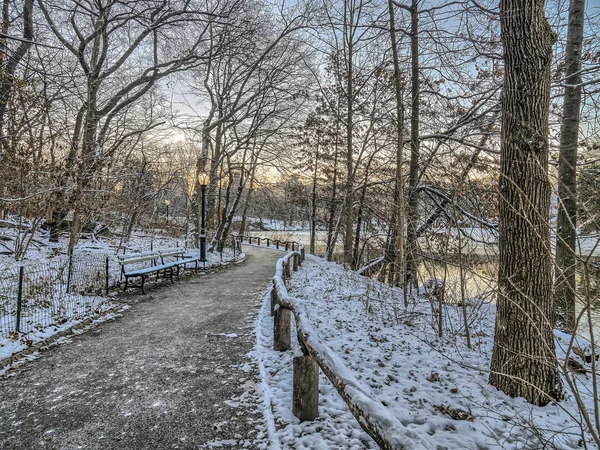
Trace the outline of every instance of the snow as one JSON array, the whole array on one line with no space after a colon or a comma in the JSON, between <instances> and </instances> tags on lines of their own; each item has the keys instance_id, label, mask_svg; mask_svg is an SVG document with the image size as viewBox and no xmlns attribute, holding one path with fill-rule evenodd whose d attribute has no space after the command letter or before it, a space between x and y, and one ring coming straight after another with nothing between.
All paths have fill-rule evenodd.
<instances>
[{"instance_id":1,"label":"snow","mask_svg":"<svg viewBox=\"0 0 600 450\"><path fill-rule=\"evenodd\" d=\"M8 357L36 343L44 340L52 336L68 329L90 317L94 317L107 312L116 307L114 303L105 298L95 297L85 297L81 296L79 299L81 307L78 313L70 315L70 318L58 323L52 323L45 326L38 324L28 327L18 336L12 336L8 337L0 336L0 360Z\"/></svg>"},{"instance_id":2,"label":"snow","mask_svg":"<svg viewBox=\"0 0 600 450\"><path fill-rule=\"evenodd\" d=\"M371 413L379 414L380 423L388 422L391 434L398 440L410 437L407 448L487 449L580 448L582 420L572 393L567 391L565 400L542 407L534 407L520 398L510 398L487 383L493 340L495 307L492 303L472 302L467 306L473 349L467 348L460 306L444 305L443 337L437 337L437 304L421 296L404 309L402 292L308 254L299 271L293 273L288 289L290 296L284 300L293 302L301 311L302 328L310 335L309 340L348 383L345 391L371 405ZM314 422L300 423L291 413L292 373L292 356L299 346L292 331L293 347L288 353L272 351L273 325L268 306L271 297L267 291L258 321L256 357L260 362L267 421L272 414L274 438L283 449L369 449L378 447L362 430L330 382L321 373L319 416ZM571 374L587 408L593 414L593 393L591 377ZM557 334L559 358L564 358L569 336ZM281 259L277 265L277 275L282 273ZM373 406L372 401L380 405L380 410Z\"/></svg>"}]
</instances>

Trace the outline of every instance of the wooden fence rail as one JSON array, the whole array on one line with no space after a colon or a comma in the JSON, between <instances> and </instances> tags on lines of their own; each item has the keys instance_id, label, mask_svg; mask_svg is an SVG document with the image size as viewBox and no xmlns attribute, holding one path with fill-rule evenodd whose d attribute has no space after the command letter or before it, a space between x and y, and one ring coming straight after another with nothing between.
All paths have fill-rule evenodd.
<instances>
[{"instance_id":1,"label":"wooden fence rail","mask_svg":"<svg viewBox=\"0 0 600 450\"><path fill-rule=\"evenodd\" d=\"M302 303L297 299L288 295L287 286L293 272L297 271L305 256L303 245L298 245L297 249L290 252L278 261L271 291L271 314L274 319L274 335L273 346L276 351L288 351L291 347L291 314L294 315L298 340L302 354L293 357L293 380L292 413L302 421L313 421L318 415L319 367L336 389L362 428L384 450L435 448L435 444L408 428L395 418L391 413L380 401L373 399L370 395L346 367L341 359L319 339L317 332L310 326Z\"/></svg>"},{"instance_id":2,"label":"wooden fence rail","mask_svg":"<svg viewBox=\"0 0 600 450\"><path fill-rule=\"evenodd\" d=\"M304 254L304 248L299 242L295 241L282 241L282 240L263 237L243 235L236 235L235 238L240 240L240 242L246 241L249 244L256 244L259 246L263 245L263 241L268 248L273 246L277 249L288 251L298 251Z\"/></svg>"}]
</instances>

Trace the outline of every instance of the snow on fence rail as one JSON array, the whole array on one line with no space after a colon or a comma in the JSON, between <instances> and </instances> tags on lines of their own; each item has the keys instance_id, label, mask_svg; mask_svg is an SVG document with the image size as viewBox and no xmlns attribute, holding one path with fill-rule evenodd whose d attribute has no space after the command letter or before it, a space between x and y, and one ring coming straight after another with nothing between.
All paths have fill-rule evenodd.
<instances>
[{"instance_id":1,"label":"snow on fence rail","mask_svg":"<svg viewBox=\"0 0 600 450\"><path fill-rule=\"evenodd\" d=\"M287 255L278 260L271 290L271 314L274 318L274 333L273 346L275 351L286 351L291 349L291 313L294 317L300 350L293 358L293 378L292 413L302 421L313 421L318 415L319 367L333 385L363 430L384 450L391 450L421 448L431 448L431 443L404 425L380 402L372 398L338 356L320 340L315 330L311 327L301 302L288 294L286 284L291 278L292 271L297 271L305 258L304 246L296 242L283 242L287 251L288 244L292 245L291 250ZM246 239L251 243L251 239L256 239L259 246L262 240L269 246L271 239L246 236L239 236L240 240Z\"/></svg>"}]
</instances>

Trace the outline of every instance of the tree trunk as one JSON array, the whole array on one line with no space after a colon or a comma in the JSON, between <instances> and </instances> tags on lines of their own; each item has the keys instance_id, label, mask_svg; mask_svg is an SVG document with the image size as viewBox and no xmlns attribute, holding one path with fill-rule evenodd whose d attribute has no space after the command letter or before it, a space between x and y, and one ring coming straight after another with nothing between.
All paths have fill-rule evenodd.
<instances>
[{"instance_id":1,"label":"tree trunk","mask_svg":"<svg viewBox=\"0 0 600 450\"><path fill-rule=\"evenodd\" d=\"M320 141L317 137L317 142L315 158L314 164L313 177L312 196L311 200L310 233L310 253L314 255L315 253L316 229L316 218L317 196L317 181L318 169L317 165L319 156L319 149Z\"/></svg>"},{"instance_id":2,"label":"tree trunk","mask_svg":"<svg viewBox=\"0 0 600 450\"><path fill-rule=\"evenodd\" d=\"M131 238L132 231L138 216L138 212L137 208L134 208L131 215L130 219L128 222L128 224L124 238L124 242L129 242Z\"/></svg>"},{"instance_id":3,"label":"tree trunk","mask_svg":"<svg viewBox=\"0 0 600 450\"><path fill-rule=\"evenodd\" d=\"M254 181L256 165L256 161L251 169L250 178L250 184L247 196L246 195L245 203L243 209L239 233L240 235L244 235L246 233L247 223L247 214L249 206L251 201L251 197L254 191Z\"/></svg>"},{"instance_id":4,"label":"tree trunk","mask_svg":"<svg viewBox=\"0 0 600 450\"><path fill-rule=\"evenodd\" d=\"M208 119L203 123L201 155L198 157L196 165L196 172L194 182L194 191L191 197L191 201L192 215L195 229L193 235L195 248L199 248L200 244L201 214L200 208L201 204L201 188L198 180L198 176L201 172L205 172L208 159L208 149L210 145L210 134L209 127L210 123Z\"/></svg>"},{"instance_id":5,"label":"tree trunk","mask_svg":"<svg viewBox=\"0 0 600 450\"><path fill-rule=\"evenodd\" d=\"M418 27L418 0L412 0L410 11L411 15L411 130L410 134L411 142L411 153L409 173L409 194L407 210L406 268L405 281L416 287L417 278L416 274L417 270L417 235L416 235L418 216L418 192L417 187L419 176L420 142L419 141L420 103L419 56Z\"/></svg>"},{"instance_id":6,"label":"tree trunk","mask_svg":"<svg viewBox=\"0 0 600 450\"><path fill-rule=\"evenodd\" d=\"M491 366L490 383L512 397L519 396L536 405L544 405L561 396L561 382L558 374L553 333L553 307L549 217L551 189L548 178L548 130L552 47L555 37L545 17L544 8L545 0L500 0L500 14L505 66L502 96L501 167L499 185L499 265L497 310L494 345Z\"/></svg>"},{"instance_id":7,"label":"tree trunk","mask_svg":"<svg viewBox=\"0 0 600 450\"><path fill-rule=\"evenodd\" d=\"M353 37L356 24L354 24L354 11L350 9L349 3L345 0L344 9L344 28L345 40L347 47L347 83L346 140L346 172L345 196L344 221L344 263L351 267L353 266L353 225L354 221L353 206L354 197L353 180L353 130L354 86L353 82L354 70L353 64L354 50L354 46Z\"/></svg>"},{"instance_id":8,"label":"tree trunk","mask_svg":"<svg viewBox=\"0 0 600 450\"><path fill-rule=\"evenodd\" d=\"M336 137L334 149L334 160L332 184L332 188L331 199L328 222L327 243L325 257L327 261L331 261L333 256L337 235L334 235L335 221L337 189L338 159L338 136L337 123L336 125Z\"/></svg>"},{"instance_id":9,"label":"tree trunk","mask_svg":"<svg viewBox=\"0 0 600 450\"><path fill-rule=\"evenodd\" d=\"M366 199L366 195L369 173L369 166L367 166L365 174L364 182L363 186L361 190L361 194L358 207L356 223L354 244L353 251L353 264L352 268L356 270L360 265L359 258L360 254L359 250L360 244L361 229L363 220L363 214L364 206Z\"/></svg>"},{"instance_id":10,"label":"tree trunk","mask_svg":"<svg viewBox=\"0 0 600 450\"><path fill-rule=\"evenodd\" d=\"M558 326L570 332L575 331L576 265L577 188L576 172L581 98L581 57L583 38L585 11L585 0L570 0L569 18L565 64L565 88L560 142L558 190L558 206L556 250L555 295L556 321Z\"/></svg>"},{"instance_id":11,"label":"tree trunk","mask_svg":"<svg viewBox=\"0 0 600 450\"><path fill-rule=\"evenodd\" d=\"M206 200L207 204L206 216L208 229L216 229L220 216L221 186L221 182L223 158L223 125L218 125L215 129L214 148L211 161L210 170L210 180L207 189L207 196ZM222 113L219 113L219 119L222 119Z\"/></svg>"},{"instance_id":12,"label":"tree trunk","mask_svg":"<svg viewBox=\"0 0 600 450\"><path fill-rule=\"evenodd\" d=\"M17 68L31 46L34 38L33 19L33 0L25 0L23 3L23 30L22 39L14 51L10 52L10 57L5 48L1 49L7 53L2 55L0 61L1 65L0 70L0 137L4 139L3 129L5 113L14 82L14 75ZM8 27L8 13L3 14L3 27ZM8 10L8 0L3 1L3 9Z\"/></svg>"},{"instance_id":13,"label":"tree trunk","mask_svg":"<svg viewBox=\"0 0 600 450\"><path fill-rule=\"evenodd\" d=\"M391 272L393 286L403 286L405 277L405 241L404 237L405 225L404 190L404 183L402 175L402 167L404 140L403 132L404 114L402 85L395 27L395 18L393 0L388 0L388 10L390 22L390 37L394 68L394 80L396 107L396 167L394 193L394 224L395 233L394 254L394 266Z\"/></svg>"}]
</instances>

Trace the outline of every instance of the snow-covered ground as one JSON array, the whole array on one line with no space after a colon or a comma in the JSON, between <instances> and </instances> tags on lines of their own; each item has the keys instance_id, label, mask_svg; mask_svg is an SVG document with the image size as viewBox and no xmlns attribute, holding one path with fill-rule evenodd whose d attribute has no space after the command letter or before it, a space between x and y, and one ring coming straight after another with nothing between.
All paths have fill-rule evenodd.
<instances>
[{"instance_id":1,"label":"snow-covered ground","mask_svg":"<svg viewBox=\"0 0 600 450\"><path fill-rule=\"evenodd\" d=\"M345 361L346 365L374 399L378 399L407 429L419 435L427 449L498 449L583 448L582 436L587 440L587 448L595 448L582 428L582 416L571 393L560 403L536 408L520 398L510 398L488 384L489 366L493 341L495 306L488 303L470 303L468 313L473 349L467 347L460 306L445 305L443 319L444 337L437 337L436 306L425 297L418 298L404 309L402 291L363 277L338 265L308 255L299 272L294 272L288 292L302 302L310 323L318 332L320 339ZM258 320L256 357L261 368L267 416L273 412L272 449L374 449L378 447L362 430L329 381L321 373L319 416L314 422L301 423L291 414L292 376L292 357L298 345L292 332L293 346L291 351L280 353L272 350L273 324L269 311L267 295ZM593 416L592 380L589 375L573 375L584 403ZM557 334L559 357L564 358L564 347L569 336Z\"/></svg>"},{"instance_id":2,"label":"snow-covered ground","mask_svg":"<svg viewBox=\"0 0 600 450\"><path fill-rule=\"evenodd\" d=\"M113 311L118 305L108 299L99 297L80 297L77 302L82 306L77 312L65 316L60 320L49 321L52 322L45 325L39 324L26 332L18 334L15 333L8 337L0 337L0 361L27 348L36 343L49 338L63 331L67 330L89 318L96 317L99 322L114 317ZM0 374L6 369L0 367Z\"/></svg>"}]
</instances>

